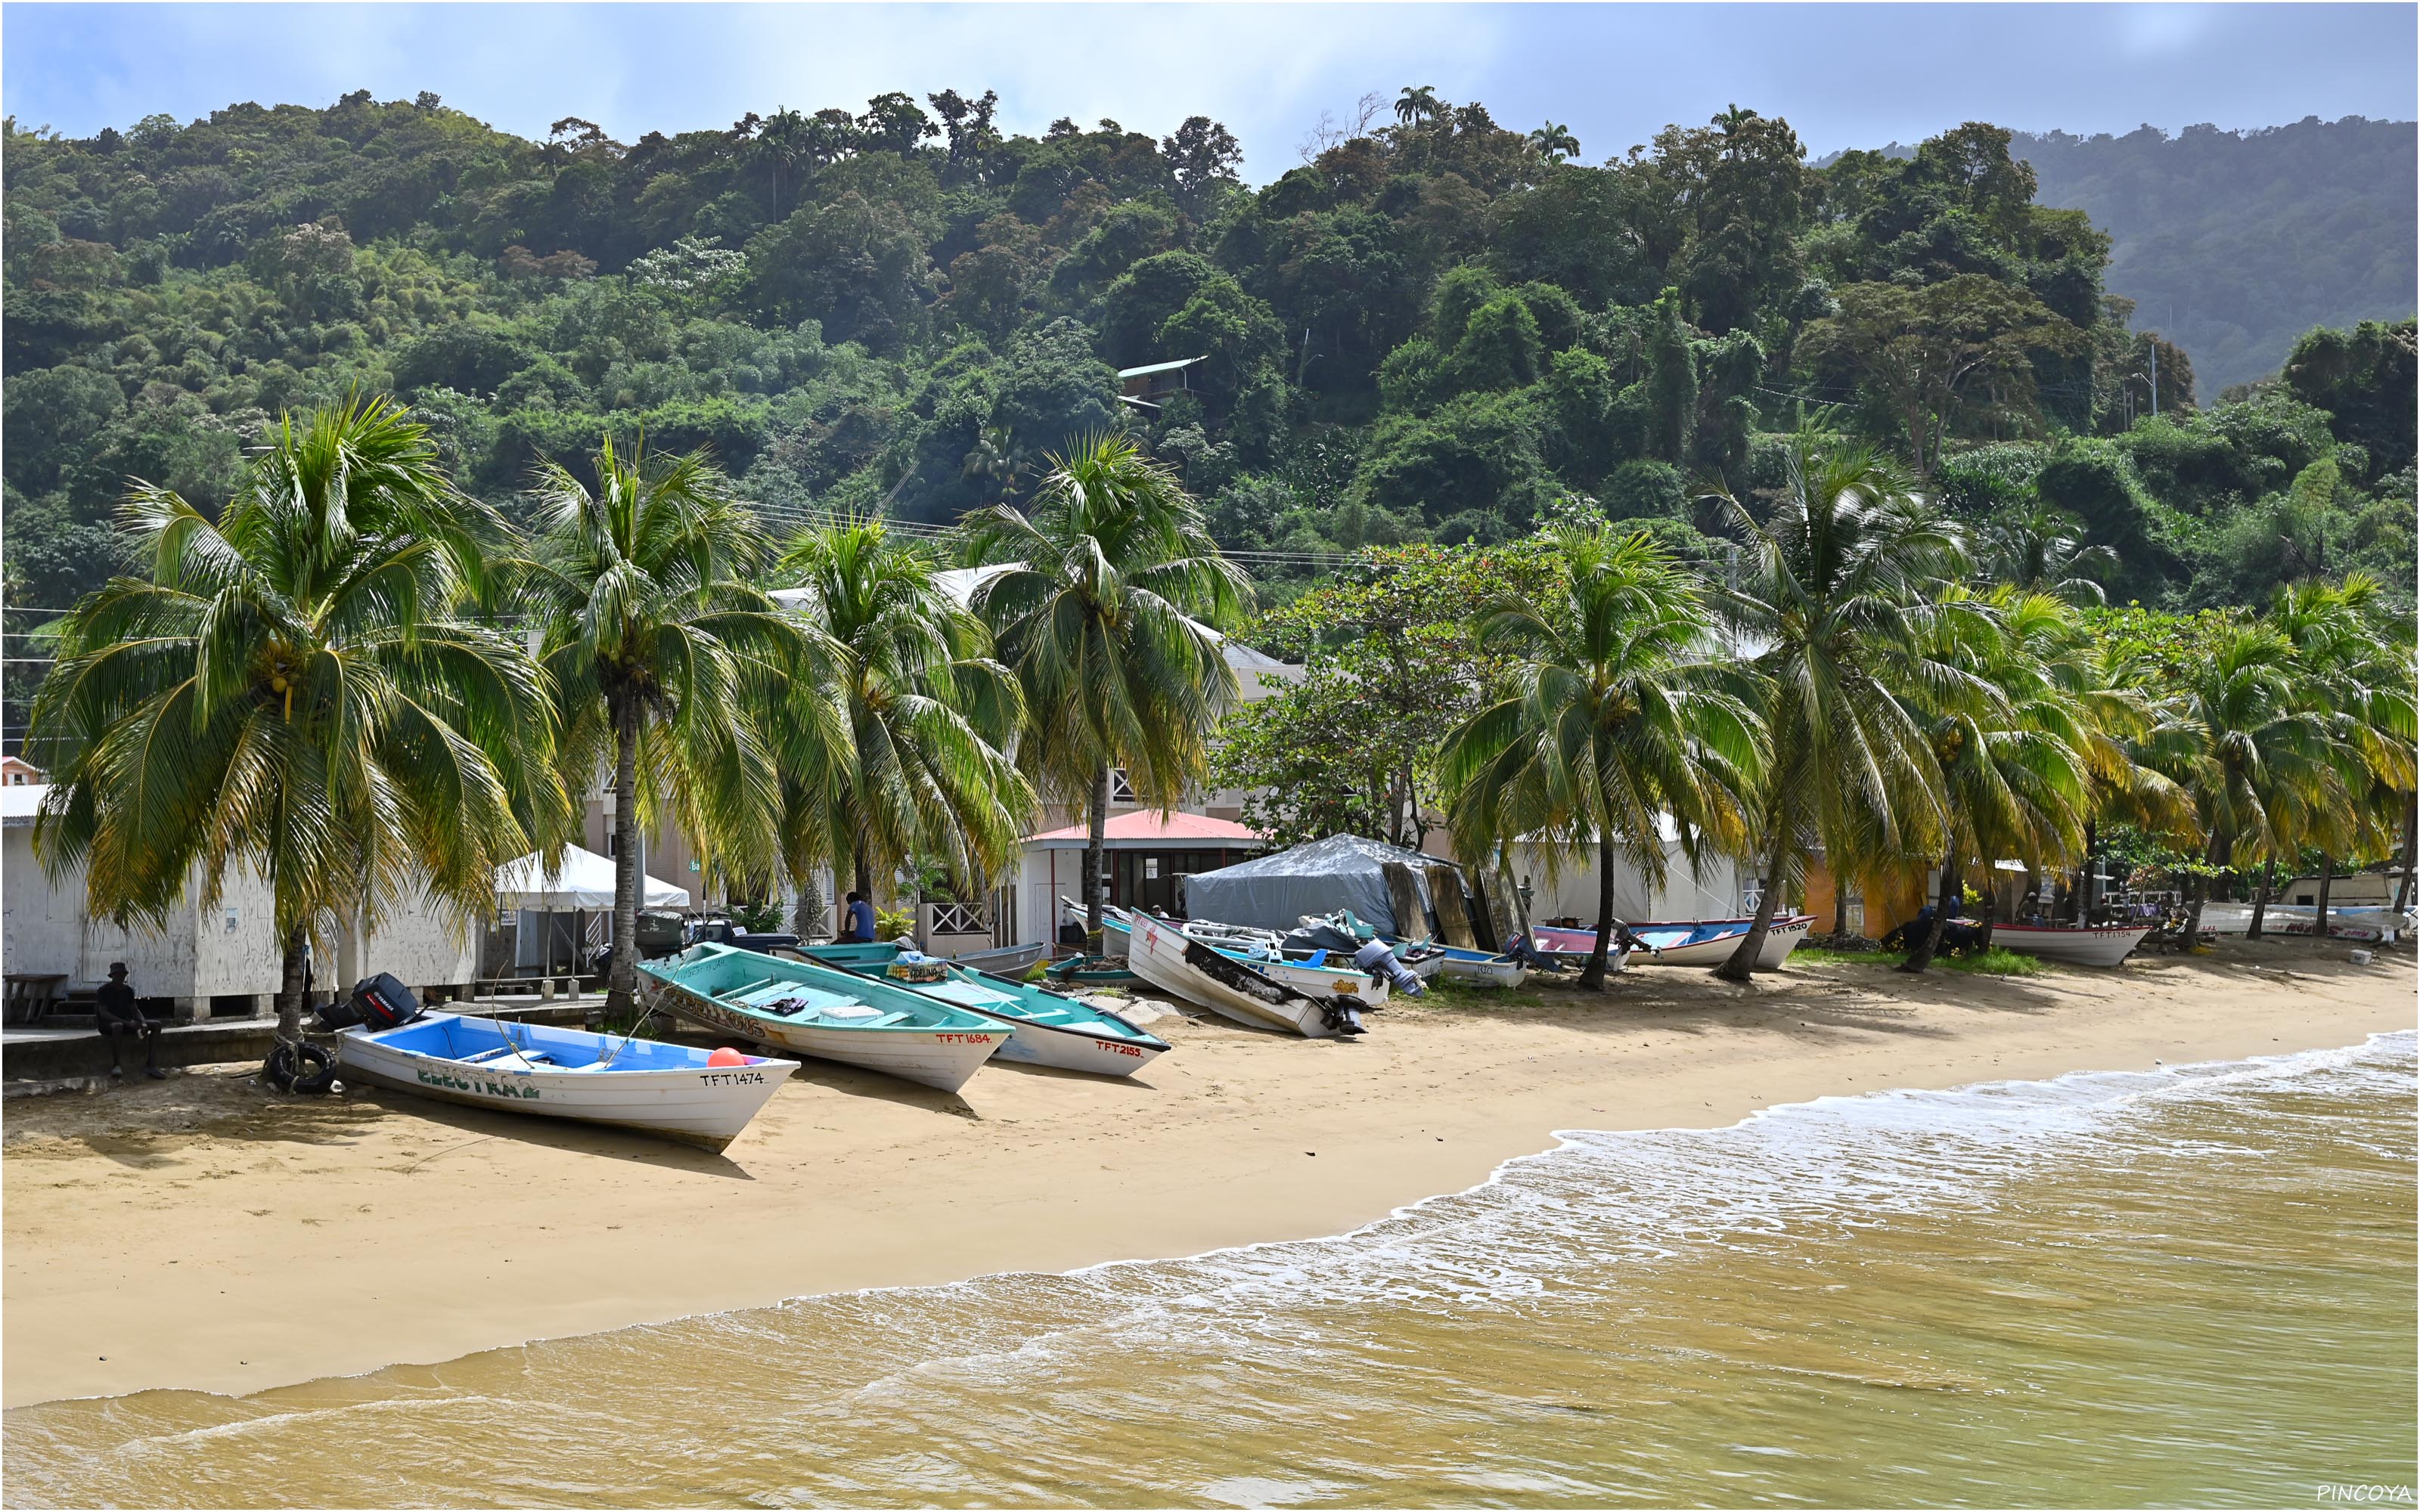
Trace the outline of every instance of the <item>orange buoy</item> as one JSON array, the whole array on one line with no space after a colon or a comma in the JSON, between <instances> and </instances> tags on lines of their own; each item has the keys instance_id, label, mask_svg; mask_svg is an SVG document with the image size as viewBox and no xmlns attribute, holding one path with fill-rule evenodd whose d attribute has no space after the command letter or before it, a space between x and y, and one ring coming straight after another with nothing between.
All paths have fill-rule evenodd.
<instances>
[{"instance_id":1,"label":"orange buoy","mask_svg":"<svg viewBox=\"0 0 2420 1512\"><path fill-rule=\"evenodd\" d=\"M728 1047L719 1047L711 1052L706 1060L707 1067L720 1068L743 1066L750 1063L748 1057L737 1050Z\"/></svg>"}]
</instances>

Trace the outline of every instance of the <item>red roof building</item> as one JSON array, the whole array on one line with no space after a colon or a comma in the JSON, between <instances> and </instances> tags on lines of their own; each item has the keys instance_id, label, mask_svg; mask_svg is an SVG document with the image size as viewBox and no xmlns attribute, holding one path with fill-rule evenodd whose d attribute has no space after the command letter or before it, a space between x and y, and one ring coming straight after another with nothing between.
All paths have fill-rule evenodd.
<instances>
[{"instance_id":1,"label":"red roof building","mask_svg":"<svg viewBox=\"0 0 2420 1512\"><path fill-rule=\"evenodd\" d=\"M1190 812L1161 813L1146 810L1112 815L1105 825L1108 901L1126 906L1174 911L1180 903L1179 879L1186 875L1218 870L1256 856L1267 848L1266 839L1239 823ZM1021 868L1025 895L1019 904L1036 923L1058 918L1058 899L1079 897L1088 828L1080 824L1028 836Z\"/></svg>"},{"instance_id":2,"label":"red roof building","mask_svg":"<svg viewBox=\"0 0 2420 1512\"><path fill-rule=\"evenodd\" d=\"M1112 850L1217 847L1248 847L1256 851L1263 847L1265 838L1238 823L1190 812L1161 813L1146 810L1111 816L1105 825L1105 845ZM1047 849L1084 849L1089 841L1089 825L1079 824L1026 837L1024 845Z\"/></svg>"}]
</instances>

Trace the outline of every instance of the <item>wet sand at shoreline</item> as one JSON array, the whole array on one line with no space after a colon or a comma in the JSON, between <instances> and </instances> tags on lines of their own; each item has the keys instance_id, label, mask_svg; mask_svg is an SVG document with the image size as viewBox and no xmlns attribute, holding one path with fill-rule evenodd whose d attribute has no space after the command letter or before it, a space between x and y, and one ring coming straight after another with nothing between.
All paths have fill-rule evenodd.
<instances>
[{"instance_id":1,"label":"wet sand at shoreline","mask_svg":"<svg viewBox=\"0 0 2420 1512\"><path fill-rule=\"evenodd\" d=\"M1339 1233L1417 1199L1477 1183L1505 1159L1549 1147L1555 1129L1727 1125L1761 1106L1836 1094L2249 1056L2343 1044L2414 1023L2412 959L2400 951L2355 968L2341 942L2230 942L2217 956L2003 980L1944 973L1915 980L1867 965L1803 964L1744 992L1699 971L1641 967L1601 999L1562 990L1389 1006L1359 1042L1310 1042L1171 1016L1151 1026L1177 1045L1133 1084L994 1065L954 1097L811 1060L723 1157L640 1136L459 1108L371 1088L326 1101L276 1098L243 1065L9 1105L6 1122L6 1404L168 1387L236 1392L820 1292L1191 1254L1224 1245Z\"/></svg>"}]
</instances>

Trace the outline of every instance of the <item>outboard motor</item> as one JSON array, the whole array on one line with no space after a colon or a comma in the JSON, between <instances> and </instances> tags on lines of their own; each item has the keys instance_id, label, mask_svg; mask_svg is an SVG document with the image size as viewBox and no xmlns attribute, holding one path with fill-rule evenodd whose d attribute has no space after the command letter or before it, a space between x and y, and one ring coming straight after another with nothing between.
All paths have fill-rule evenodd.
<instances>
[{"instance_id":1,"label":"outboard motor","mask_svg":"<svg viewBox=\"0 0 2420 1512\"><path fill-rule=\"evenodd\" d=\"M380 973L356 982L349 995L349 1004L360 1016L359 1021L375 1030L391 1029L414 1021L424 1015L423 1006L408 987L392 974Z\"/></svg>"},{"instance_id":2,"label":"outboard motor","mask_svg":"<svg viewBox=\"0 0 2420 1512\"><path fill-rule=\"evenodd\" d=\"M1424 992L1425 986L1417 974L1403 964L1386 944L1374 939L1359 948L1352 957L1356 969L1374 977L1384 977L1397 993L1406 995L1418 995Z\"/></svg>"}]
</instances>

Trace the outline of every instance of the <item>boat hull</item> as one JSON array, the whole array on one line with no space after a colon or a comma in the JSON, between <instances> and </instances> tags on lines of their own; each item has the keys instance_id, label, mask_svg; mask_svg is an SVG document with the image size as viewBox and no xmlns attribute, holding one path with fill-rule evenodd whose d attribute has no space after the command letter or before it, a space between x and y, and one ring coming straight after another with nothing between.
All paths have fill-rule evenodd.
<instances>
[{"instance_id":1,"label":"boat hull","mask_svg":"<svg viewBox=\"0 0 2420 1512\"><path fill-rule=\"evenodd\" d=\"M995 1053L998 1060L1041 1066L1084 1073L1129 1077L1143 1070L1168 1049L1164 1044L1154 1046L1086 1033L1079 1029L1000 1018L1014 1028L1013 1037ZM970 1011L993 1018L982 1009L970 1007Z\"/></svg>"},{"instance_id":2,"label":"boat hull","mask_svg":"<svg viewBox=\"0 0 2420 1512\"><path fill-rule=\"evenodd\" d=\"M1365 1010L1382 1009L1390 996L1390 984L1385 979L1350 969L1311 965L1303 962L1266 958L1233 949L1226 938L1198 935L1184 926L1162 925L1260 974L1312 996L1352 997ZM1127 935L1129 963L1132 966L1131 932L1145 916L1129 913L1115 918L1104 915L1104 948L1120 935Z\"/></svg>"},{"instance_id":3,"label":"boat hull","mask_svg":"<svg viewBox=\"0 0 2420 1512\"><path fill-rule=\"evenodd\" d=\"M1448 948L1439 957L1441 971L1447 976L1485 985L1503 987L1518 986L1528 975L1530 969L1522 963L1508 956L1492 956L1481 951Z\"/></svg>"},{"instance_id":4,"label":"boat hull","mask_svg":"<svg viewBox=\"0 0 2420 1512\"><path fill-rule=\"evenodd\" d=\"M1143 915L1130 919L1129 962L1143 980L1165 992L1248 1026L1323 1039L1358 1031L1349 1010L1342 1011L1266 978L1260 979L1280 992L1262 996L1213 977L1187 953L1188 949L1218 955L1173 929ZM1249 965L1230 962L1246 979L1258 975Z\"/></svg>"},{"instance_id":5,"label":"boat hull","mask_svg":"<svg viewBox=\"0 0 2420 1512\"><path fill-rule=\"evenodd\" d=\"M1680 930L1705 936L1631 954L1635 964L1712 968L1722 964L1730 959L1753 925L1753 918L1681 921L1653 921L1631 925L1632 932L1652 945L1657 934ZM1757 970L1777 970L1807 935L1814 920L1812 915L1773 919L1757 960ZM1541 948L1569 956L1585 955L1594 945L1595 932L1541 927L1535 931Z\"/></svg>"},{"instance_id":6,"label":"boat hull","mask_svg":"<svg viewBox=\"0 0 2420 1512\"><path fill-rule=\"evenodd\" d=\"M876 1072L948 1092L956 1093L1012 1034L1005 1028L866 1028L785 1023L736 1011L712 998L672 982L659 982L658 1002L669 1011L781 1050Z\"/></svg>"},{"instance_id":7,"label":"boat hull","mask_svg":"<svg viewBox=\"0 0 2420 1512\"><path fill-rule=\"evenodd\" d=\"M900 987L1009 1028L1013 1036L994 1052L994 1059L1093 1074L1132 1076L1171 1047L1115 1014L1043 989L1005 978L956 968L939 981L894 983ZM1038 1021L1036 1013L1049 1015L1054 1022Z\"/></svg>"},{"instance_id":8,"label":"boat hull","mask_svg":"<svg viewBox=\"0 0 2420 1512\"><path fill-rule=\"evenodd\" d=\"M2052 961L2092 967L2114 967L2122 964L2150 930L2149 926L2065 927L1995 924L1990 935L1993 945Z\"/></svg>"},{"instance_id":9,"label":"boat hull","mask_svg":"<svg viewBox=\"0 0 2420 1512\"><path fill-rule=\"evenodd\" d=\"M346 1030L336 1041L339 1072L376 1085L468 1105L628 1129L656 1134L720 1152L737 1137L797 1068L789 1062L769 1058L737 1067L597 1072L465 1064L458 1058L421 1053L389 1041L389 1038L461 1015L433 1015L397 1031ZM496 1033L539 1049L571 1032L515 1024ZM497 1025L495 1020L464 1020L469 1025ZM620 1038L597 1036L610 1046Z\"/></svg>"}]
</instances>

